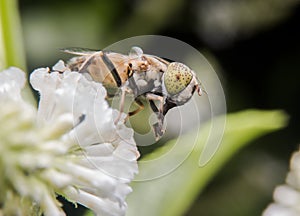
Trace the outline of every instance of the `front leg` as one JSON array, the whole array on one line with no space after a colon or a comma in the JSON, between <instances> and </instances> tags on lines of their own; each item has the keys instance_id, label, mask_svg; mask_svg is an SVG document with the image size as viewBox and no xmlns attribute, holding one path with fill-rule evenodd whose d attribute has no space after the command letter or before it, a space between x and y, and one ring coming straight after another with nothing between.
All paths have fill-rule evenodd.
<instances>
[{"instance_id":1,"label":"front leg","mask_svg":"<svg viewBox=\"0 0 300 216\"><path fill-rule=\"evenodd\" d=\"M158 140L162 137L165 132L165 131L163 128L164 117L163 110L163 104L164 98L161 96L149 93L149 94L146 95L146 98L149 100L150 106L152 110L157 116L158 121L154 124L152 125L156 139L157 140ZM154 101L156 101L154 100L159 101L159 108L157 108L157 107Z\"/></svg>"}]
</instances>

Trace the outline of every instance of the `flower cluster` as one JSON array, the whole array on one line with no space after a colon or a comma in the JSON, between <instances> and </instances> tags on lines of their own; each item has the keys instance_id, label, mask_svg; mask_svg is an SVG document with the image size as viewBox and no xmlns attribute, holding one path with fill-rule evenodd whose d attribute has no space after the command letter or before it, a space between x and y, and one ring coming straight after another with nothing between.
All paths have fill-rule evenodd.
<instances>
[{"instance_id":1,"label":"flower cluster","mask_svg":"<svg viewBox=\"0 0 300 216\"><path fill-rule=\"evenodd\" d=\"M24 73L16 68L11 68L0 73L0 104L0 168L2 175L0 181L0 215L35 215L42 214L52 216L65 214L56 198L59 194L74 203L79 203L89 208L98 215L125 215L126 207L125 196L132 191L128 185L137 171L137 159L139 155L133 137L133 131L121 123L113 124L118 112L109 107L105 99L106 91L102 84L87 80L82 74L72 72L65 68L64 63L60 61L53 68L51 72L48 68L37 69L31 74L30 81L33 88L39 92L40 97L38 110L21 98L21 90L26 81Z\"/></svg>"},{"instance_id":2,"label":"flower cluster","mask_svg":"<svg viewBox=\"0 0 300 216\"><path fill-rule=\"evenodd\" d=\"M290 166L290 170L287 176L286 180L286 184L282 185L276 187L273 195L274 203L270 204L264 212L263 216L300 216L300 150L299 152L294 153L291 159Z\"/></svg>"}]
</instances>

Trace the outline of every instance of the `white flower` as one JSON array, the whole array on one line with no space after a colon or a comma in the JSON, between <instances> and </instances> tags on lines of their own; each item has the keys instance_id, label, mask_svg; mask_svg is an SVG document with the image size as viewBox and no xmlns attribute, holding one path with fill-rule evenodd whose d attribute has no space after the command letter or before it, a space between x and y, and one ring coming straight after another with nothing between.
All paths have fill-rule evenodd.
<instances>
[{"instance_id":1,"label":"white flower","mask_svg":"<svg viewBox=\"0 0 300 216\"><path fill-rule=\"evenodd\" d=\"M275 188L273 196L274 200L274 203L270 204L267 208L263 213L263 216L299 216L300 214L300 158L300 151L294 153L291 159L290 166L290 170L287 176L286 180L286 184L278 186Z\"/></svg>"},{"instance_id":2,"label":"white flower","mask_svg":"<svg viewBox=\"0 0 300 216\"><path fill-rule=\"evenodd\" d=\"M42 212L45 215L64 215L60 204L56 199L56 194L60 194L72 202L81 204L91 209L98 215L125 215L126 207L125 196L132 191L128 185L137 171L137 159L139 155L133 137L133 131L122 124L114 125L114 119L118 113L110 108L105 100L106 92L103 86L99 83L89 81L81 74L69 71L65 68L63 62L59 62L53 69L65 72L50 72L45 68L35 70L31 75L30 81L34 89L39 90L40 98L38 110L22 100L20 93L25 81L24 73L14 67L0 74L0 117L1 121L0 136L0 168L3 173L0 184L0 203L3 203L0 213L11 215L30 215Z\"/></svg>"}]
</instances>

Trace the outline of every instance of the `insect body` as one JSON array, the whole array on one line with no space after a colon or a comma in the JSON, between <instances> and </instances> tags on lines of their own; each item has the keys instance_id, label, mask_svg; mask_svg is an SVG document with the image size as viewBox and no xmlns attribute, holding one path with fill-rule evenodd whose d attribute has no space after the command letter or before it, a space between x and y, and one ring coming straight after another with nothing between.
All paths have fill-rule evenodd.
<instances>
[{"instance_id":1,"label":"insect body","mask_svg":"<svg viewBox=\"0 0 300 216\"><path fill-rule=\"evenodd\" d=\"M196 90L200 96L202 92L200 84L193 70L181 63L168 60L152 55L144 54L141 48L137 47L132 47L128 55L113 52L103 51L94 51L78 49L65 49L62 51L80 56L71 59L68 63L68 67L73 71L77 71L85 74L95 81L100 82L109 90L114 90L120 88L122 89L120 108L120 112L123 112L124 106L124 102L126 93L133 94L135 98L135 102L139 105L138 109L128 113L128 116L134 115L141 110L144 106L140 99L143 97L149 101L152 111L156 113L158 120L153 126L154 132L158 140L163 134L163 125L164 117L171 108L185 104L191 98ZM158 107L154 101L158 101ZM115 120L118 122L119 118Z\"/></svg>"}]
</instances>

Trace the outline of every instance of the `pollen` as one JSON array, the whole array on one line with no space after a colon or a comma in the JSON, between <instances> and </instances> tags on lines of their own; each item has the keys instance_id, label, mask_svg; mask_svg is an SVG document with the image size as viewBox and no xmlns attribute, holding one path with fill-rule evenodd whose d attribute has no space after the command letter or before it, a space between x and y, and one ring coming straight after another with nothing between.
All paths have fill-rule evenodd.
<instances>
[{"instance_id":1,"label":"pollen","mask_svg":"<svg viewBox=\"0 0 300 216\"><path fill-rule=\"evenodd\" d=\"M167 70L164 75L164 81L167 92L172 95L176 95L182 91L188 86L191 81L193 77L193 75L190 68L189 68L185 65L181 63L176 62L172 62L168 67Z\"/></svg>"}]
</instances>

